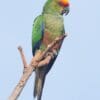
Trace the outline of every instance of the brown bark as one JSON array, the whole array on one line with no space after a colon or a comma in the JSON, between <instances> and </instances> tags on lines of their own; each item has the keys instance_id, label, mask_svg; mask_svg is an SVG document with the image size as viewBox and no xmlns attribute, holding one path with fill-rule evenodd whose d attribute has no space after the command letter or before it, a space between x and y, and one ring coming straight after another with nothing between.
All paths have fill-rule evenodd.
<instances>
[{"instance_id":1,"label":"brown bark","mask_svg":"<svg viewBox=\"0 0 100 100\"><path fill-rule=\"evenodd\" d=\"M27 81L31 75L33 71L34 71L36 67L41 67L45 65L48 65L51 60L55 56L53 52L49 52L55 45L60 43L62 41L64 41L62 40L66 37L65 33L64 35L57 38L49 45L48 46L46 50L42 53L41 52L39 49L36 54L32 59L31 63L28 65L25 58L22 48L20 46L18 49L20 53L22 60L24 68L24 71L22 76L19 82L16 86L11 95L9 98L9 100L17 100L17 99L20 95Z\"/></svg>"}]
</instances>

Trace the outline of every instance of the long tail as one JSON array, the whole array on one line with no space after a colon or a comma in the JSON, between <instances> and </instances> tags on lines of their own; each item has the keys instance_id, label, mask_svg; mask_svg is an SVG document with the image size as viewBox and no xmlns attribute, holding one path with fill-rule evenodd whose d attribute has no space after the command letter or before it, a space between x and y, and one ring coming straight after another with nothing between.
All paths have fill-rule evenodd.
<instances>
[{"instance_id":1,"label":"long tail","mask_svg":"<svg viewBox=\"0 0 100 100\"><path fill-rule=\"evenodd\" d=\"M37 73L35 79L34 92L34 97L38 96L37 97L37 100L41 100L42 93L45 79L45 76L41 76L39 75L38 77Z\"/></svg>"}]
</instances>

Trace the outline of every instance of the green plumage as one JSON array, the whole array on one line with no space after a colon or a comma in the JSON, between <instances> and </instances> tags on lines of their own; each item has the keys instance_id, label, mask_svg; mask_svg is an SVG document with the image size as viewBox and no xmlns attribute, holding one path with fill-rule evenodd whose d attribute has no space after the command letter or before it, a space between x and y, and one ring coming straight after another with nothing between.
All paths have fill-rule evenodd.
<instances>
[{"instance_id":1,"label":"green plumage","mask_svg":"<svg viewBox=\"0 0 100 100\"><path fill-rule=\"evenodd\" d=\"M32 36L32 46L34 49L34 45L35 46L37 42L41 41L42 43L42 39L45 38L43 36L44 34L48 34L50 40L52 40L52 41L57 37L65 33L63 22L63 17L60 15L45 14L43 14L39 16L35 19L34 24L33 30L32 33L33 33ZM44 50L47 46L46 45L41 43L42 45L41 44L40 49ZM42 48L45 47L44 49ZM43 32L45 33L42 33Z\"/></svg>"},{"instance_id":2,"label":"green plumage","mask_svg":"<svg viewBox=\"0 0 100 100\"><path fill-rule=\"evenodd\" d=\"M41 49L39 50L43 51L48 47L46 46L55 40L55 39L65 33L63 19L63 15L62 17L61 12L65 8L58 4L58 2L59 0L48 0L45 5L43 9L43 10L42 14L35 19L32 32L32 49L33 55L35 54L36 50ZM47 73L48 73L52 66L56 58L56 56L50 63L48 66L44 66L41 68L36 68L36 72L35 70L36 76L35 80L34 93L34 97L38 96L37 97L37 100L41 100L41 97L42 93L45 80L45 77ZM56 50L59 51L60 47L59 49Z\"/></svg>"},{"instance_id":3,"label":"green plumage","mask_svg":"<svg viewBox=\"0 0 100 100\"><path fill-rule=\"evenodd\" d=\"M32 46L35 46L33 45L41 39L41 32L42 28L41 30L41 25L43 22L43 17L42 16L38 16L35 20L34 23L33 27L34 25L33 30L32 34L33 32L32 37Z\"/></svg>"},{"instance_id":4,"label":"green plumage","mask_svg":"<svg viewBox=\"0 0 100 100\"><path fill-rule=\"evenodd\" d=\"M43 23L43 16L41 15L37 17L34 21L32 33L32 48L35 48L36 43L40 41L42 38L42 27L41 27Z\"/></svg>"},{"instance_id":5,"label":"green plumage","mask_svg":"<svg viewBox=\"0 0 100 100\"><path fill-rule=\"evenodd\" d=\"M64 33L64 28L63 21L63 17L60 15L44 14L43 17L44 15L45 23L45 28L46 26L45 31L46 31L50 34L50 38L54 39L53 40Z\"/></svg>"}]
</instances>

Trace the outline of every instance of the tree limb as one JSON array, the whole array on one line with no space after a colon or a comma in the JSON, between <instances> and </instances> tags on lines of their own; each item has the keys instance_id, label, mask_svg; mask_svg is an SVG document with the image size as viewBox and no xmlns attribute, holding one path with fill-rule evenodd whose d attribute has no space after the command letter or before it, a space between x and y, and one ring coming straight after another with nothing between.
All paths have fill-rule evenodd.
<instances>
[{"instance_id":1,"label":"tree limb","mask_svg":"<svg viewBox=\"0 0 100 100\"><path fill-rule=\"evenodd\" d=\"M57 38L49 45L48 46L46 50L42 53L41 53L40 49L32 59L31 63L28 65L27 64L25 56L21 47L18 47L18 49L20 53L24 67L24 72L19 82L16 86L11 95L9 98L9 100L17 100L17 99L20 95L24 87L32 73L35 69L37 67L41 67L45 65L48 65L51 60L52 58L53 60L54 54L52 51L51 53L49 52L56 44L60 44L58 43L64 40L63 39L67 36L65 34Z\"/></svg>"}]
</instances>

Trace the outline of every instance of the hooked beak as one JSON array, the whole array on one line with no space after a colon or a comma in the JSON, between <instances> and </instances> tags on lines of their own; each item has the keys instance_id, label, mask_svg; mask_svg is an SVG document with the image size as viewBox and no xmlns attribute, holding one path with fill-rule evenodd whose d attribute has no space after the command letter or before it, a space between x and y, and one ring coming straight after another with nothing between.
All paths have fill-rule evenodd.
<instances>
[{"instance_id":1,"label":"hooked beak","mask_svg":"<svg viewBox=\"0 0 100 100\"><path fill-rule=\"evenodd\" d=\"M61 15L65 15L63 14L67 15L68 15L68 14L70 10L69 6L66 7L62 10Z\"/></svg>"}]
</instances>

